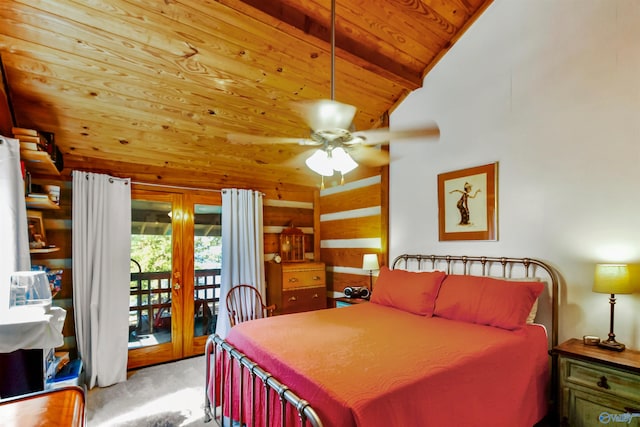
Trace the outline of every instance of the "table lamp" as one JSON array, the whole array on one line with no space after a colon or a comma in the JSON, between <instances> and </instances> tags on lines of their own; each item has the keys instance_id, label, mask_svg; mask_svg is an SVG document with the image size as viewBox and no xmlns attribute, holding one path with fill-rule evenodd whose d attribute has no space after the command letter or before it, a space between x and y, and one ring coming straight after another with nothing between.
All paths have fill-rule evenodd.
<instances>
[{"instance_id":1,"label":"table lamp","mask_svg":"<svg viewBox=\"0 0 640 427\"><path fill-rule=\"evenodd\" d=\"M379 268L378 259L377 254L364 254L363 258L363 262L362 269L369 271L370 281L370 286L369 288L372 293L373 288L372 273L373 270L378 270Z\"/></svg>"},{"instance_id":2,"label":"table lamp","mask_svg":"<svg viewBox=\"0 0 640 427\"><path fill-rule=\"evenodd\" d=\"M627 265L623 264L596 264L593 292L610 294L609 303L610 301L610 330L607 341L601 341L598 345L604 348L617 351L624 351L625 345L615 340L614 325L614 320L615 294L628 294L633 293L634 289L631 284Z\"/></svg>"}]
</instances>

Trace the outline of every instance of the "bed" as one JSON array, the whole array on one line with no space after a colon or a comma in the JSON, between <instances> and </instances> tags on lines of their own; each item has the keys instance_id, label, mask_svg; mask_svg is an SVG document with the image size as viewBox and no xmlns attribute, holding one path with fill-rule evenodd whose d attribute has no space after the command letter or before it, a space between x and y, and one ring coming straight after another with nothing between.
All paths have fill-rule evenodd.
<instances>
[{"instance_id":1,"label":"bed","mask_svg":"<svg viewBox=\"0 0 640 427\"><path fill-rule=\"evenodd\" d=\"M451 425L480 426L532 426L542 419L549 409L552 372L555 368L547 349L557 344L557 274L549 265L537 259L405 254L394 259L391 270L383 266L375 284L370 302L344 307L259 319L234 326L225 340L212 334L206 344L205 420L215 420L218 425L364 426L371 427L397 425L442 426Z\"/></svg>"}]
</instances>

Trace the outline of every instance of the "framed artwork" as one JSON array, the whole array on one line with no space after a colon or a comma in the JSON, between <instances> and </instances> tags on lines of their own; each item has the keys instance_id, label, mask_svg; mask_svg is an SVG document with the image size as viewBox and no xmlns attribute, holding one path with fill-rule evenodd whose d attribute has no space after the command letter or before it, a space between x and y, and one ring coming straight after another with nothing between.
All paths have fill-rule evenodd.
<instances>
[{"instance_id":1,"label":"framed artwork","mask_svg":"<svg viewBox=\"0 0 640 427\"><path fill-rule=\"evenodd\" d=\"M42 212L33 210L27 210L28 233L29 239L29 248L34 249L44 248L46 245L46 238Z\"/></svg>"},{"instance_id":2,"label":"framed artwork","mask_svg":"<svg viewBox=\"0 0 640 427\"><path fill-rule=\"evenodd\" d=\"M498 162L485 165L444 173L438 175L438 203L439 241L468 240L497 240L497 170Z\"/></svg>"}]
</instances>

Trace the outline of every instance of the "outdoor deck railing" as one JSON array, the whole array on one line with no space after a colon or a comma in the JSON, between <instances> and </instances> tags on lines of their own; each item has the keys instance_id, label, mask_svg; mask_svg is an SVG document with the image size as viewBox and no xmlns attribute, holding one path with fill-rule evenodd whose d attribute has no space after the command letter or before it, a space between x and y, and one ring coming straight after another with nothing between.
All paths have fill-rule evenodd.
<instances>
[{"instance_id":1,"label":"outdoor deck railing","mask_svg":"<svg viewBox=\"0 0 640 427\"><path fill-rule=\"evenodd\" d=\"M170 318L171 310L171 297L172 293L171 282L171 272L146 272L138 271L131 273L130 290L130 328L134 327L138 333L145 333L152 334L156 328L163 326L163 318ZM206 316L207 312L217 317L218 309L220 281L220 268L196 270L194 274L194 314L195 318ZM203 335L208 333L210 331L203 331ZM135 326L131 324L135 321Z\"/></svg>"}]
</instances>

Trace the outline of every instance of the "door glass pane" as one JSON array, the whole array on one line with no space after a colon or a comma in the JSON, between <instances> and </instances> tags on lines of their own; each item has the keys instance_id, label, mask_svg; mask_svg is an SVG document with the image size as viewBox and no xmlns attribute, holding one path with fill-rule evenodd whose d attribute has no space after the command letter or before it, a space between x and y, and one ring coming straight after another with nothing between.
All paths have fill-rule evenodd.
<instances>
[{"instance_id":1,"label":"door glass pane","mask_svg":"<svg viewBox=\"0 0 640 427\"><path fill-rule=\"evenodd\" d=\"M131 259L130 303L129 322L129 349L171 342L171 300L172 240L171 203L167 202L139 200L132 200Z\"/></svg>"},{"instance_id":2,"label":"door glass pane","mask_svg":"<svg viewBox=\"0 0 640 427\"><path fill-rule=\"evenodd\" d=\"M194 210L194 336L210 335L214 332L217 318L219 298L221 258L221 206L195 204Z\"/></svg>"}]
</instances>

